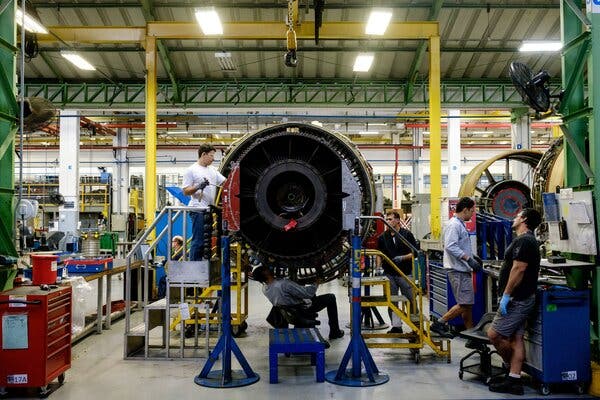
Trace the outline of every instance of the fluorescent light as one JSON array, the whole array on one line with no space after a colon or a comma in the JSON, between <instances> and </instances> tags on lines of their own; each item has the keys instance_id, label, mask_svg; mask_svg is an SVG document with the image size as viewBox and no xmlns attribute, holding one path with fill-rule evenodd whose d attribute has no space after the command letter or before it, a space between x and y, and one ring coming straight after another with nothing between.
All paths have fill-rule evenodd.
<instances>
[{"instance_id":1,"label":"fluorescent light","mask_svg":"<svg viewBox=\"0 0 600 400\"><path fill-rule=\"evenodd\" d=\"M96 68L86 60L75 52L61 51L61 55L80 69L85 70L96 70Z\"/></svg>"},{"instance_id":2,"label":"fluorescent light","mask_svg":"<svg viewBox=\"0 0 600 400\"><path fill-rule=\"evenodd\" d=\"M368 72L373 62L374 58L374 54L372 53L361 53L357 55L353 68L354 73L355 72Z\"/></svg>"},{"instance_id":3,"label":"fluorescent light","mask_svg":"<svg viewBox=\"0 0 600 400\"><path fill-rule=\"evenodd\" d=\"M562 43L559 41L524 41L518 51L525 52L554 52L559 51L562 47Z\"/></svg>"},{"instance_id":4,"label":"fluorescent light","mask_svg":"<svg viewBox=\"0 0 600 400\"><path fill-rule=\"evenodd\" d=\"M379 132L377 131L359 131L359 135L379 135Z\"/></svg>"},{"instance_id":5,"label":"fluorescent light","mask_svg":"<svg viewBox=\"0 0 600 400\"><path fill-rule=\"evenodd\" d=\"M223 28L220 19L219 15L213 7L207 8L198 8L195 13L197 21L201 29L205 35L223 35Z\"/></svg>"},{"instance_id":6,"label":"fluorescent light","mask_svg":"<svg viewBox=\"0 0 600 400\"><path fill-rule=\"evenodd\" d=\"M48 30L39 22L36 19L25 13L24 20L25 30L33 33L48 34ZM15 16L15 19L18 25L21 25L23 18L23 14L20 8L17 8Z\"/></svg>"},{"instance_id":7,"label":"fluorescent light","mask_svg":"<svg viewBox=\"0 0 600 400\"><path fill-rule=\"evenodd\" d=\"M226 134L233 135L241 134L241 131L237 130L224 130L219 132L222 134Z\"/></svg>"},{"instance_id":8,"label":"fluorescent light","mask_svg":"<svg viewBox=\"0 0 600 400\"><path fill-rule=\"evenodd\" d=\"M367 24L365 28L365 33L369 35L383 35L385 32L390 22L392 15L391 10L383 9L375 9L371 11Z\"/></svg>"},{"instance_id":9,"label":"fluorescent light","mask_svg":"<svg viewBox=\"0 0 600 400\"><path fill-rule=\"evenodd\" d=\"M226 71L235 71L236 67L234 63L233 64L232 56L230 52L215 52L215 57L217 60L221 70Z\"/></svg>"}]
</instances>

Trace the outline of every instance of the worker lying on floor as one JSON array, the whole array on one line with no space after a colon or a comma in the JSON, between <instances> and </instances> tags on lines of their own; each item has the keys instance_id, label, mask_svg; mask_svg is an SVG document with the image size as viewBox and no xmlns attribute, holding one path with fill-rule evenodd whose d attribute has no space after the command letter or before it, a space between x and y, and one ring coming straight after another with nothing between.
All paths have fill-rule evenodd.
<instances>
[{"instance_id":1,"label":"worker lying on floor","mask_svg":"<svg viewBox=\"0 0 600 400\"><path fill-rule=\"evenodd\" d=\"M337 339L343 337L344 333L339 327L338 319L337 304L336 299L334 294L330 294L316 295L317 285L302 286L288 279L275 279L272 271L265 266L259 266L251 273L255 280L264 284L263 291L265 295L274 306L304 306L307 313L315 313L327 308L329 324L329 339Z\"/></svg>"}]
</instances>

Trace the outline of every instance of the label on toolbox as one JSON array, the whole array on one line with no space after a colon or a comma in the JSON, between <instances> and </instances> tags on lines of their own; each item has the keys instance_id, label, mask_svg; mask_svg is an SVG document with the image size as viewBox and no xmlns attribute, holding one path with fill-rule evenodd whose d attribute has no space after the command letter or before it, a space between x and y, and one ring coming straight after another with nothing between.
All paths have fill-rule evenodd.
<instances>
[{"instance_id":1,"label":"label on toolbox","mask_svg":"<svg viewBox=\"0 0 600 400\"><path fill-rule=\"evenodd\" d=\"M26 374L15 374L13 375L7 375L7 384L27 384L28 382L28 375Z\"/></svg>"},{"instance_id":2,"label":"label on toolbox","mask_svg":"<svg viewBox=\"0 0 600 400\"><path fill-rule=\"evenodd\" d=\"M10 295L8 296L9 302L9 307L28 307L26 306L28 305L23 302L27 301L27 296L25 295ZM20 301L24 303L22 303L16 302L14 301Z\"/></svg>"},{"instance_id":3,"label":"label on toolbox","mask_svg":"<svg viewBox=\"0 0 600 400\"><path fill-rule=\"evenodd\" d=\"M57 261L52 261L51 264L51 271L57 271Z\"/></svg>"},{"instance_id":4,"label":"label on toolbox","mask_svg":"<svg viewBox=\"0 0 600 400\"><path fill-rule=\"evenodd\" d=\"M573 371L565 371L561 372L561 377L562 381L576 381L577 379L577 371L575 370Z\"/></svg>"}]
</instances>

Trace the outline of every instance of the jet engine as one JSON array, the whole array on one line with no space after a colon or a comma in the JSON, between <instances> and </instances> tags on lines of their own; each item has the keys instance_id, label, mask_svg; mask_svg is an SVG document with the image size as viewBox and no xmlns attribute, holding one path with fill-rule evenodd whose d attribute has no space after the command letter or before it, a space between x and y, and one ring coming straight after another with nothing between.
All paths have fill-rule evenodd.
<instances>
[{"instance_id":1,"label":"jet engine","mask_svg":"<svg viewBox=\"0 0 600 400\"><path fill-rule=\"evenodd\" d=\"M348 267L348 232L354 228L355 217L359 215L372 215L374 211L375 195L371 168L354 145L342 135L313 126L297 123L286 123L247 135L231 145L224 156L220 167L221 171L228 178L222 193L223 219L228 222L229 229L237 232L250 252L261 262L273 266L277 275L290 277L301 283L309 283L319 280L325 281L333 279ZM369 226L363 226L361 232L366 232Z\"/></svg>"}]
</instances>

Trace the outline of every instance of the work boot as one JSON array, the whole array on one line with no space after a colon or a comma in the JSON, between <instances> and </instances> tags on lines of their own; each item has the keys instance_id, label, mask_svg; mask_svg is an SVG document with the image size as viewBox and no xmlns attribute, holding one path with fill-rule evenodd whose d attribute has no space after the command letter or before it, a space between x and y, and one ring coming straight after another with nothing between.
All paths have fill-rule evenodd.
<instances>
[{"instance_id":1,"label":"work boot","mask_svg":"<svg viewBox=\"0 0 600 400\"><path fill-rule=\"evenodd\" d=\"M508 376L507 378L499 382L490 384L489 390L493 392L504 393L508 393L516 395L524 395L524 390L521 378L515 378Z\"/></svg>"},{"instance_id":2,"label":"work boot","mask_svg":"<svg viewBox=\"0 0 600 400\"><path fill-rule=\"evenodd\" d=\"M403 332L403 331L402 327L393 327L386 333L391 334L402 334Z\"/></svg>"},{"instance_id":3,"label":"work boot","mask_svg":"<svg viewBox=\"0 0 600 400\"><path fill-rule=\"evenodd\" d=\"M333 340L341 338L344 336L344 331L340 330L336 331L330 332L329 336L329 340Z\"/></svg>"},{"instance_id":4,"label":"work boot","mask_svg":"<svg viewBox=\"0 0 600 400\"><path fill-rule=\"evenodd\" d=\"M481 351L485 350L486 345L480 342L470 339L468 339L465 343L465 347L471 349Z\"/></svg>"},{"instance_id":5,"label":"work boot","mask_svg":"<svg viewBox=\"0 0 600 400\"><path fill-rule=\"evenodd\" d=\"M438 321L434 321L430 326L430 331L435 333L442 337L449 338L453 338L454 336L449 330L447 324L442 323Z\"/></svg>"}]
</instances>

